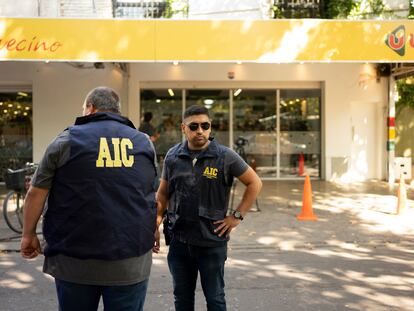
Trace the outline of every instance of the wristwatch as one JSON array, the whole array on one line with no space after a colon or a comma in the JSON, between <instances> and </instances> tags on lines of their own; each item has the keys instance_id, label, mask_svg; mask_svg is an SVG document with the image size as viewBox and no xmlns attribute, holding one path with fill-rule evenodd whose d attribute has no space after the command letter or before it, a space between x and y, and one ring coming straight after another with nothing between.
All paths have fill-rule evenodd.
<instances>
[{"instance_id":1,"label":"wristwatch","mask_svg":"<svg viewBox=\"0 0 414 311\"><path fill-rule=\"evenodd\" d=\"M232 213L232 214L234 218L242 221L243 219L243 218L242 214L238 211L237 210Z\"/></svg>"}]
</instances>

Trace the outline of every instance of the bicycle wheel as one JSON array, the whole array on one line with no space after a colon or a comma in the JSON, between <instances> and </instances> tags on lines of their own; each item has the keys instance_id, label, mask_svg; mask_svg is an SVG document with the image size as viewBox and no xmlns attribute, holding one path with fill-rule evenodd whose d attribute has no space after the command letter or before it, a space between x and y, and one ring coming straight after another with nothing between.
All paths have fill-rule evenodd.
<instances>
[{"instance_id":1,"label":"bicycle wheel","mask_svg":"<svg viewBox=\"0 0 414 311\"><path fill-rule=\"evenodd\" d=\"M3 215L6 222L10 229L18 233L22 233L23 215L23 207L24 199L23 194L15 191L10 191L7 195L4 201L3 206Z\"/></svg>"}]
</instances>

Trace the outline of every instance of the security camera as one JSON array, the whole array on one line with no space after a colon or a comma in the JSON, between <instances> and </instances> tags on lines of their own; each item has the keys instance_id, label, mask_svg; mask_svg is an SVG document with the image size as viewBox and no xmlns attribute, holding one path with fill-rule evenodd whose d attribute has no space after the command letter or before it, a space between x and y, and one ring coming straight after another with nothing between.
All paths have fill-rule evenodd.
<instances>
[{"instance_id":1,"label":"security camera","mask_svg":"<svg viewBox=\"0 0 414 311\"><path fill-rule=\"evenodd\" d=\"M104 63L100 62L95 62L94 65L95 69L104 69L105 67Z\"/></svg>"}]
</instances>

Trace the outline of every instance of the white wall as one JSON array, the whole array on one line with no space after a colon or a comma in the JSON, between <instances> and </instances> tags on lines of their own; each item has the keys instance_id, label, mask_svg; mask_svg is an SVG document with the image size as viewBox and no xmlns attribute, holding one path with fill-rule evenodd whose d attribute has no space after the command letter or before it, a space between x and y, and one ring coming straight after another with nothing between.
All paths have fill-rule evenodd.
<instances>
[{"instance_id":1,"label":"white wall","mask_svg":"<svg viewBox=\"0 0 414 311\"><path fill-rule=\"evenodd\" d=\"M39 9L38 1L28 0L19 0L16 6L16 0L0 0L0 16L15 17L32 17L39 16L39 12L40 8Z\"/></svg>"},{"instance_id":2,"label":"white wall","mask_svg":"<svg viewBox=\"0 0 414 311\"><path fill-rule=\"evenodd\" d=\"M356 167L360 167L362 163L352 163L355 159L351 153L351 145L353 141L351 123L351 103L360 101L377 103L374 117L377 136L374 142L369 142L370 153L378 154L377 163L365 178L385 179L386 155L385 149L386 133L385 122L386 118L387 96L387 79L383 78L377 83L374 69L371 65L359 64L244 64L219 64L215 63L207 64L183 63L178 66L160 63L152 64L143 64L131 65L130 89L129 94L138 94L140 84L150 85L163 83L172 86L195 86L206 85L225 88L238 86L251 88L260 87L284 87L302 83L317 82L324 84L324 124L323 141L325 148L323 157L325 165L324 178L329 180L338 179L350 182L354 181L354 176L361 176L350 170ZM341 177L334 174L335 169L331 165L333 159L344 159L348 168L347 174ZM234 72L236 77L230 81L226 74L230 71ZM362 164L370 167L370 162ZM136 100L136 95L135 99L131 97L129 102Z\"/></svg>"},{"instance_id":3,"label":"white wall","mask_svg":"<svg viewBox=\"0 0 414 311\"><path fill-rule=\"evenodd\" d=\"M99 86L107 86L111 87L121 95L121 103L126 98L124 82L121 73L108 65L103 69L77 69L65 63L56 63L6 62L0 62L0 86L11 85L17 86L22 85L32 85L33 95L33 161L38 162L41 158L46 147L57 134L73 123L76 117L81 115L82 111L81 107L88 92L93 88ZM123 106L123 113L127 114L127 101Z\"/></svg>"}]
</instances>

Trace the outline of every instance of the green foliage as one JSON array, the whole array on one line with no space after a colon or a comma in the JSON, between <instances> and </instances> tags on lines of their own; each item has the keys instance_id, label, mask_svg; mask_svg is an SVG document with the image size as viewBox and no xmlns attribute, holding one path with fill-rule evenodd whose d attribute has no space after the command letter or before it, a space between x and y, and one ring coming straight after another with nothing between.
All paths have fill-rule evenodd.
<instances>
[{"instance_id":1,"label":"green foliage","mask_svg":"<svg viewBox=\"0 0 414 311\"><path fill-rule=\"evenodd\" d=\"M277 6L275 5L273 5L271 9L273 12L273 18L276 19L282 19L284 18L282 10Z\"/></svg>"},{"instance_id":2,"label":"green foliage","mask_svg":"<svg viewBox=\"0 0 414 311\"><path fill-rule=\"evenodd\" d=\"M341 18L347 18L352 10L357 6L357 5L356 1L352 0L326 0L325 3L325 9L326 15L325 17L330 19Z\"/></svg>"},{"instance_id":3,"label":"green foliage","mask_svg":"<svg viewBox=\"0 0 414 311\"><path fill-rule=\"evenodd\" d=\"M363 19L371 18L380 16L384 13L385 9L385 4L384 6L383 0L358 0L360 1L356 1L356 4L349 14L349 16L354 18Z\"/></svg>"},{"instance_id":4,"label":"green foliage","mask_svg":"<svg viewBox=\"0 0 414 311\"><path fill-rule=\"evenodd\" d=\"M410 0L409 3L409 12L408 19L414 19L414 0Z\"/></svg>"},{"instance_id":5,"label":"green foliage","mask_svg":"<svg viewBox=\"0 0 414 311\"><path fill-rule=\"evenodd\" d=\"M188 1L184 0L166 0L166 8L163 15L163 18L172 18L177 15L181 17L189 16L188 15Z\"/></svg>"},{"instance_id":6,"label":"green foliage","mask_svg":"<svg viewBox=\"0 0 414 311\"><path fill-rule=\"evenodd\" d=\"M350 18L357 19L362 19L373 18L381 16L393 16L394 12L387 9L386 5L384 0L325 0L321 9L318 15L312 17L319 17L327 19L346 19ZM308 10L304 9L295 9L293 13L291 10L284 11L280 6L273 5L272 9L274 18L310 18ZM410 0L410 16L414 17L414 0Z\"/></svg>"},{"instance_id":7,"label":"green foliage","mask_svg":"<svg viewBox=\"0 0 414 311\"><path fill-rule=\"evenodd\" d=\"M173 14L172 8L171 3L172 5L173 0L167 0L166 3L166 8L163 14L163 18L171 18Z\"/></svg>"},{"instance_id":8,"label":"green foliage","mask_svg":"<svg viewBox=\"0 0 414 311\"><path fill-rule=\"evenodd\" d=\"M414 78L408 78L406 79L398 80L396 83L399 97L397 103L396 101L396 105L397 111L399 111L404 107L409 107L414 108L414 84L410 84L414 82Z\"/></svg>"}]
</instances>

